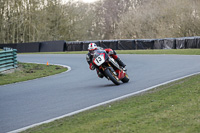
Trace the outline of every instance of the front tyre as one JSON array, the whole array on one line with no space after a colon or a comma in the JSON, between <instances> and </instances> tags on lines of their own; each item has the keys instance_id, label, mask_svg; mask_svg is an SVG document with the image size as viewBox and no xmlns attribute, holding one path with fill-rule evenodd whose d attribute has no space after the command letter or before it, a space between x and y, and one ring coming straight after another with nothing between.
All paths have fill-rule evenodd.
<instances>
[{"instance_id":1,"label":"front tyre","mask_svg":"<svg viewBox=\"0 0 200 133\"><path fill-rule=\"evenodd\" d=\"M116 85L120 85L120 83L118 77L111 72L110 69L106 68L108 69L105 69L104 74Z\"/></svg>"},{"instance_id":2,"label":"front tyre","mask_svg":"<svg viewBox=\"0 0 200 133\"><path fill-rule=\"evenodd\" d=\"M121 80L123 83L127 83L129 80L129 78L127 74L126 74L124 78Z\"/></svg>"}]
</instances>

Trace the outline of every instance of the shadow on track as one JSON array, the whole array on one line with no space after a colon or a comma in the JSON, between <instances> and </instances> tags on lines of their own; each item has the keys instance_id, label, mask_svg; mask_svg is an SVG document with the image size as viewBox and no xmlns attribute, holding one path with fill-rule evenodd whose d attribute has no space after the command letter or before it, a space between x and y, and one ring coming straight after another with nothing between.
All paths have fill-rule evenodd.
<instances>
[{"instance_id":1,"label":"shadow on track","mask_svg":"<svg viewBox=\"0 0 200 133\"><path fill-rule=\"evenodd\" d=\"M120 85L116 85L112 83L107 84L103 84L93 85L89 87L96 88L111 88L115 87L118 88L126 86L129 84L129 86L132 82L133 81L126 83L120 83Z\"/></svg>"}]
</instances>

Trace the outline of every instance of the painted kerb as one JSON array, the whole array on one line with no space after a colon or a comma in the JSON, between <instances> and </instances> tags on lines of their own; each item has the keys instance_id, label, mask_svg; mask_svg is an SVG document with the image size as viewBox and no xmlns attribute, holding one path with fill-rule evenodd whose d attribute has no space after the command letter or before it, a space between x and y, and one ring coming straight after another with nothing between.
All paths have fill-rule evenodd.
<instances>
[{"instance_id":1,"label":"painted kerb","mask_svg":"<svg viewBox=\"0 0 200 133\"><path fill-rule=\"evenodd\" d=\"M0 72L2 72L9 69L17 68L17 50L15 49L5 49L2 51L0 51Z\"/></svg>"}]
</instances>

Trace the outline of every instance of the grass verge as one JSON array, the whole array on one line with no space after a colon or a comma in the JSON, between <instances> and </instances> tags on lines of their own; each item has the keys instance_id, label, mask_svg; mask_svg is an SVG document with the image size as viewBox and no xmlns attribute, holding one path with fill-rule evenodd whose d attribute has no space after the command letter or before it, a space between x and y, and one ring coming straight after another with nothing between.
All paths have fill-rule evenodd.
<instances>
[{"instance_id":1,"label":"grass verge","mask_svg":"<svg viewBox=\"0 0 200 133\"><path fill-rule=\"evenodd\" d=\"M116 50L117 54L172 54L187 55L200 55L200 49L163 49L161 50ZM28 54L86 54L89 52L87 51L73 51L69 52L47 52L31 53L25 53ZM25 54L24 52L23 54Z\"/></svg>"},{"instance_id":2,"label":"grass verge","mask_svg":"<svg viewBox=\"0 0 200 133\"><path fill-rule=\"evenodd\" d=\"M26 133L34 132L35 133L56 133L67 132L71 133L106 132L114 132L127 133L131 132L148 133L166 133L170 132L193 133L199 133L200 131L200 74L195 76L190 77L156 88L151 90L133 97L132 97L103 106L84 112L78 114L70 117L68 117L46 124L24 131Z\"/></svg>"},{"instance_id":3,"label":"grass verge","mask_svg":"<svg viewBox=\"0 0 200 133\"><path fill-rule=\"evenodd\" d=\"M24 63L20 63L19 62L18 67L14 72L10 73L0 74L0 85L8 84L13 83L29 80L38 78L45 77L51 75L52 75L63 72L67 70L68 69L60 66L54 65L47 65L49 66L42 64Z\"/></svg>"}]
</instances>

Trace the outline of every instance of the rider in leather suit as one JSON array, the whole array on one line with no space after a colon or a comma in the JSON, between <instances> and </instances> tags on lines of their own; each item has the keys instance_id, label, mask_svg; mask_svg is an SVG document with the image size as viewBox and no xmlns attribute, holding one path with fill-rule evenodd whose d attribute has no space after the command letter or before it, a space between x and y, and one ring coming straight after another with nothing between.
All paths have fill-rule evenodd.
<instances>
[{"instance_id":1,"label":"rider in leather suit","mask_svg":"<svg viewBox=\"0 0 200 133\"><path fill-rule=\"evenodd\" d=\"M89 65L89 67L92 71L93 69L94 71L95 67L92 62L93 54L95 50L100 50L102 49L103 51L103 48L99 47L96 47L98 46L94 43L90 43L88 46L88 51L89 51L87 55L86 54L86 59ZM116 60L119 65L119 66L123 68L123 70L127 70L125 68L126 65L122 62L118 56L117 56L115 51L109 48L105 49L104 49L111 57ZM97 73L100 78L103 78L104 77L102 73L97 70Z\"/></svg>"}]
</instances>

